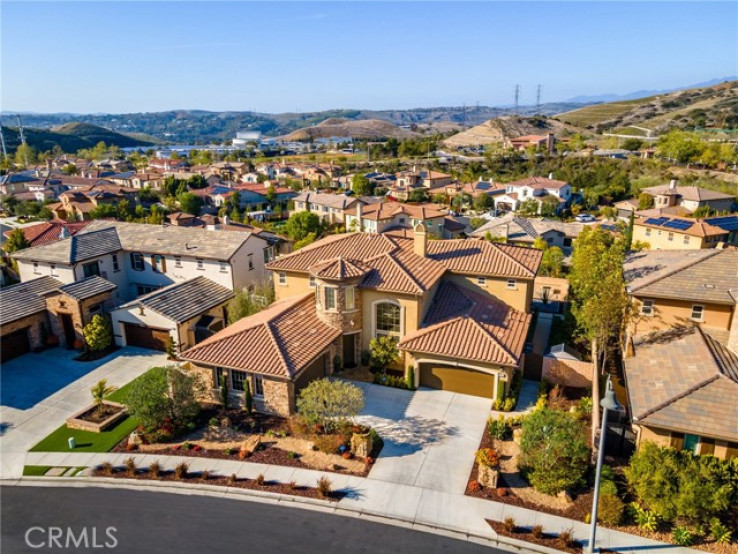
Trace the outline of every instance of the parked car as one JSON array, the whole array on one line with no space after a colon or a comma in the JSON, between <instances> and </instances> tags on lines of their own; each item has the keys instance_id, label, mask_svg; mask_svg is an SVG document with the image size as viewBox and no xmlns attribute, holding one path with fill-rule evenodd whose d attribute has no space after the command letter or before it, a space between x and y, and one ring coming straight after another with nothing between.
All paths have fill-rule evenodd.
<instances>
[{"instance_id":1,"label":"parked car","mask_svg":"<svg viewBox=\"0 0 738 554\"><path fill-rule=\"evenodd\" d=\"M596 218L590 214L581 214L576 216L575 220L578 222L587 223L591 223L596 221Z\"/></svg>"}]
</instances>

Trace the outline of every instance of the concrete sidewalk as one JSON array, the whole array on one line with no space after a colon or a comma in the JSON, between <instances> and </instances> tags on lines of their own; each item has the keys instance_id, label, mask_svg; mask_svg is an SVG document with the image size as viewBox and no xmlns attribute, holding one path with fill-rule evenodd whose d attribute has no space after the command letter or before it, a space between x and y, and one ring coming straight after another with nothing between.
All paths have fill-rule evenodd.
<instances>
[{"instance_id":1,"label":"concrete sidewalk","mask_svg":"<svg viewBox=\"0 0 738 554\"><path fill-rule=\"evenodd\" d=\"M191 471L209 470L212 474L237 476L253 479L262 473L266 480L284 482L294 481L301 486L314 486L320 477L327 476L331 481L334 490L343 492L347 495L337 503L339 509L402 521L407 523L427 526L494 539L496 535L485 520L503 521L506 517L513 517L517 525L524 526L541 525L547 533L571 529L576 540L586 541L589 527L584 523L503 503L420 487L395 483L374 479L370 476L366 478L305 469L228 460L144 454L133 454L138 466L146 467L153 461L159 462L164 469L172 469L181 462L188 463ZM654 552L666 550L681 554L696 552L689 549L599 527L596 546L624 552ZM106 461L120 466L131 454L53 453L35 453L28 453L25 461L26 465L63 466L96 466ZM217 489L211 494L222 495Z\"/></svg>"}]
</instances>

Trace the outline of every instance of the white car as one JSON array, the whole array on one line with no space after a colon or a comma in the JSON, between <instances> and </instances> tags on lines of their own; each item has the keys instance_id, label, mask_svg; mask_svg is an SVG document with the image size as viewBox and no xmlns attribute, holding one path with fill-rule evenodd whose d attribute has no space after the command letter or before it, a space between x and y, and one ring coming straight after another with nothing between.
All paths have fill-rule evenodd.
<instances>
[{"instance_id":1,"label":"white car","mask_svg":"<svg viewBox=\"0 0 738 554\"><path fill-rule=\"evenodd\" d=\"M575 220L578 222L587 223L591 223L596 221L596 218L590 214L581 214L577 216L576 216Z\"/></svg>"}]
</instances>

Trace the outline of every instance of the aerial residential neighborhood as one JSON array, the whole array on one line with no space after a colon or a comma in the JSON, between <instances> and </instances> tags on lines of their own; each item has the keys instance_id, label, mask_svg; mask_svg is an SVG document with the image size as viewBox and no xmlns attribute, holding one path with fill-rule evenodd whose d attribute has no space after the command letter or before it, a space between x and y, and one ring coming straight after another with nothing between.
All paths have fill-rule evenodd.
<instances>
[{"instance_id":1,"label":"aerial residential neighborhood","mask_svg":"<svg viewBox=\"0 0 738 554\"><path fill-rule=\"evenodd\" d=\"M730 3L394 3L34 3L6 2L2 7L3 108L0 117L0 537L3 552L116 550L120 552L440 553L515 552L588 554L610 552L738 553L738 110L737 5Z\"/></svg>"}]
</instances>

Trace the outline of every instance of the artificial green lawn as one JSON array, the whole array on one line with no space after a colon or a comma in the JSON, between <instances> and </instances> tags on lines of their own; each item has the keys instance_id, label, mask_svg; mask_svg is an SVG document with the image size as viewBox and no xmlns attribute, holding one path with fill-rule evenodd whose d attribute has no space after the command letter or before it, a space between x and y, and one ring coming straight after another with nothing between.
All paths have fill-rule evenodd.
<instances>
[{"instance_id":1,"label":"artificial green lawn","mask_svg":"<svg viewBox=\"0 0 738 554\"><path fill-rule=\"evenodd\" d=\"M76 445L73 452L108 452L134 430L138 427L138 420L130 415L110 429L100 433L96 433L68 428L65 424L54 431L29 450L33 452L70 452L68 441L69 437L74 437ZM113 402L123 402L133 382L142 377L142 375L105 397Z\"/></svg>"},{"instance_id":2,"label":"artificial green lawn","mask_svg":"<svg viewBox=\"0 0 738 554\"><path fill-rule=\"evenodd\" d=\"M25 465L23 471L23 476L42 476L53 466L45 466Z\"/></svg>"}]
</instances>

